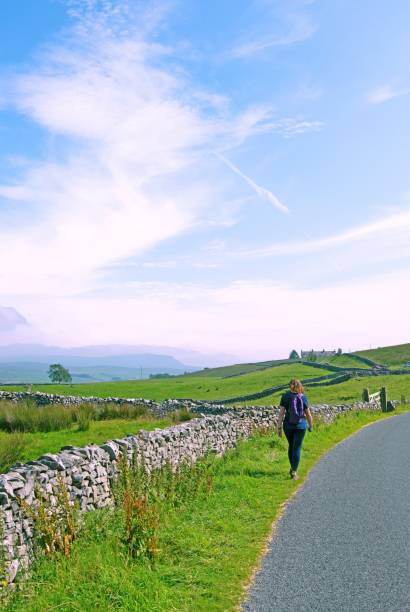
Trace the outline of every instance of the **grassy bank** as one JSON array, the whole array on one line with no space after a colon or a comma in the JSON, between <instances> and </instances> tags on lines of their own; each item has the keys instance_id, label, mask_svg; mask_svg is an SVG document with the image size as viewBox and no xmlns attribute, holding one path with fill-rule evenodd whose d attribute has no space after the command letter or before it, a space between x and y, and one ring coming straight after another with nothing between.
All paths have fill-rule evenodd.
<instances>
[{"instance_id":1,"label":"grassy bank","mask_svg":"<svg viewBox=\"0 0 410 612\"><path fill-rule=\"evenodd\" d=\"M364 425L386 418L386 414L360 412L339 417L333 425L318 425L313 433L307 435L304 447L299 482L289 480L285 441L273 436L256 436L213 464L213 489L209 496L190 501L177 511L163 513L158 535L160 554L154 564L129 557L120 542L119 521L115 512L102 511L88 514L85 531L74 544L71 559L61 558L56 562L45 559L37 563L30 581L20 593L16 593L6 609L10 611L24 610L34 612L57 610L66 611L104 610L179 611L222 611L235 610L256 564L281 506L302 482L313 465L331 447Z\"/></svg>"}]
</instances>

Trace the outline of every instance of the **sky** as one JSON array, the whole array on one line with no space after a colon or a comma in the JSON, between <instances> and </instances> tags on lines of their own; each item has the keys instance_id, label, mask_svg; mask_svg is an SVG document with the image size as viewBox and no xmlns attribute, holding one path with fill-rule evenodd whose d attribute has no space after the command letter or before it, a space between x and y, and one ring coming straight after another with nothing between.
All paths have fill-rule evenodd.
<instances>
[{"instance_id":1,"label":"sky","mask_svg":"<svg viewBox=\"0 0 410 612\"><path fill-rule=\"evenodd\" d=\"M18 342L76 346L88 344L142 344L183 347L209 353L226 353L243 360L285 357L293 348L354 350L410 341L410 70L410 2L371 0L68 0L2 0L0 14L0 345Z\"/></svg>"}]
</instances>

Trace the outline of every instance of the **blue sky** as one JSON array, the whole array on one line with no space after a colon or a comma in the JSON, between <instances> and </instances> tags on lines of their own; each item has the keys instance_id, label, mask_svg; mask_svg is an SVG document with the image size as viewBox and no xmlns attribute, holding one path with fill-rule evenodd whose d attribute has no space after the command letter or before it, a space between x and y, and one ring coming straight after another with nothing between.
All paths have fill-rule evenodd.
<instances>
[{"instance_id":1,"label":"blue sky","mask_svg":"<svg viewBox=\"0 0 410 612\"><path fill-rule=\"evenodd\" d=\"M410 186L408 169L410 146L409 2L398 0L392 5L379 1L327 0L182 1L47 0L3 1L0 13L0 343L32 341L73 345L111 342L182 346L209 352L226 352L246 360L282 356L294 347L361 348L409 341Z\"/></svg>"}]
</instances>

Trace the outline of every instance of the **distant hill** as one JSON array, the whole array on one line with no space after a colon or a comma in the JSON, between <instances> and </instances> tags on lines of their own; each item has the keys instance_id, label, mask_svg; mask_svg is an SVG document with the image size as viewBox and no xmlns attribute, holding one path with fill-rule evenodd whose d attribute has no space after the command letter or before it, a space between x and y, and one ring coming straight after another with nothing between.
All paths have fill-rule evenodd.
<instances>
[{"instance_id":1,"label":"distant hill","mask_svg":"<svg viewBox=\"0 0 410 612\"><path fill-rule=\"evenodd\" d=\"M152 374L166 373L172 375L181 375L181 369L161 367L140 367L132 368L109 365L97 365L95 366L69 366L69 370L72 376L73 383L84 383L105 382L124 381L144 379L148 378ZM8 363L0 363L0 384L35 383L49 383L48 373L48 364L24 362Z\"/></svg>"},{"instance_id":2,"label":"distant hill","mask_svg":"<svg viewBox=\"0 0 410 612\"><path fill-rule=\"evenodd\" d=\"M410 359L410 342L405 344L396 345L360 351L356 351L354 354L371 359L376 362L385 365L395 367L403 367Z\"/></svg>"},{"instance_id":3,"label":"distant hill","mask_svg":"<svg viewBox=\"0 0 410 612\"><path fill-rule=\"evenodd\" d=\"M69 348L36 344L13 344L5 346L0 346L0 362L17 362L21 361L41 363L49 363L51 359L57 356L61 359L64 358L67 364L71 363L87 365L94 364L113 364L125 367L152 366L158 365L186 369L220 366L235 362L235 356L219 353L209 355L186 349L175 347L144 345L94 345Z\"/></svg>"},{"instance_id":4,"label":"distant hill","mask_svg":"<svg viewBox=\"0 0 410 612\"><path fill-rule=\"evenodd\" d=\"M225 377L236 376L285 364L298 364L298 360L281 359L275 360L249 363L242 363L212 368L204 368L203 370L197 371L192 375L196 376L210 377ZM328 364L342 368L352 368L365 369L371 367L358 360L354 354L340 354L342 355L324 356L316 361L324 366Z\"/></svg>"},{"instance_id":5,"label":"distant hill","mask_svg":"<svg viewBox=\"0 0 410 612\"><path fill-rule=\"evenodd\" d=\"M17 344L6 346L0 346L0 383L39 383L48 382L47 370L50 363L59 363L69 369L75 383L88 382L100 382L120 380L134 380L148 377L152 374L165 373L172 375L177 375L197 370L195 366L187 365L170 355L139 352L132 352L132 347L126 347L121 354L121 346L93 347L80 347L76 349L68 349L50 346Z\"/></svg>"}]
</instances>

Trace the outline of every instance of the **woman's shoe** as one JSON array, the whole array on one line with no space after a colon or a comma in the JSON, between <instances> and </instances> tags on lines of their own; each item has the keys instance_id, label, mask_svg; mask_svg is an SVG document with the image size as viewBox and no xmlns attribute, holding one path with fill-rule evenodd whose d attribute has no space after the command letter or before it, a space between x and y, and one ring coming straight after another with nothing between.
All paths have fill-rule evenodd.
<instances>
[{"instance_id":1,"label":"woman's shoe","mask_svg":"<svg viewBox=\"0 0 410 612\"><path fill-rule=\"evenodd\" d=\"M298 478L297 472L296 471L292 471L291 469L291 477L293 480L297 480Z\"/></svg>"}]
</instances>

